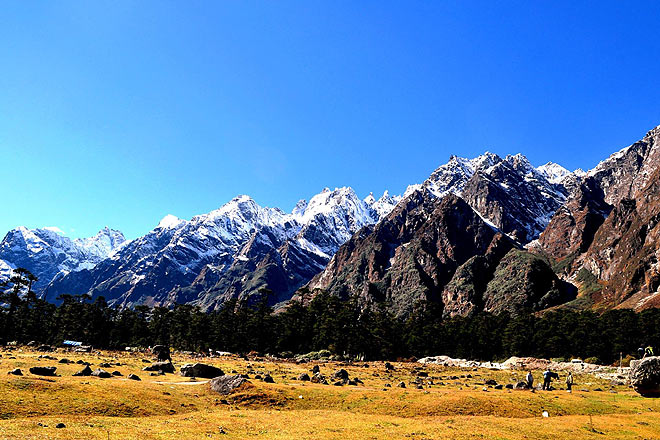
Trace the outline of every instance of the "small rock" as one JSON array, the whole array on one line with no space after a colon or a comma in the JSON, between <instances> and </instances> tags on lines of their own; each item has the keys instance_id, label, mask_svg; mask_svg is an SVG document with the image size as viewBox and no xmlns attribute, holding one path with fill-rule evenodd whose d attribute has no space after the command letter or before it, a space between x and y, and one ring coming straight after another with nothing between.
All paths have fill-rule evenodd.
<instances>
[{"instance_id":1,"label":"small rock","mask_svg":"<svg viewBox=\"0 0 660 440\"><path fill-rule=\"evenodd\" d=\"M310 381L311 378L310 377L307 373L301 373L297 378L297 380L302 381Z\"/></svg>"},{"instance_id":2,"label":"small rock","mask_svg":"<svg viewBox=\"0 0 660 440\"><path fill-rule=\"evenodd\" d=\"M268 374L267 374L263 377L263 381L266 383L275 383L273 378Z\"/></svg>"},{"instance_id":3,"label":"small rock","mask_svg":"<svg viewBox=\"0 0 660 440\"><path fill-rule=\"evenodd\" d=\"M92 373L93 372L89 366L90 365L86 365L83 369L73 374L73 376L90 376Z\"/></svg>"},{"instance_id":4,"label":"small rock","mask_svg":"<svg viewBox=\"0 0 660 440\"><path fill-rule=\"evenodd\" d=\"M16 368L8 372L8 374L19 376L23 376L22 370L18 368Z\"/></svg>"},{"instance_id":5,"label":"small rock","mask_svg":"<svg viewBox=\"0 0 660 440\"><path fill-rule=\"evenodd\" d=\"M100 368L95 370L91 373L91 376L93 376L101 378L110 378L113 376L110 373Z\"/></svg>"},{"instance_id":6,"label":"small rock","mask_svg":"<svg viewBox=\"0 0 660 440\"><path fill-rule=\"evenodd\" d=\"M402 381L398 383L397 386L398 387L402 388L406 388L406 386L405 382Z\"/></svg>"},{"instance_id":7,"label":"small rock","mask_svg":"<svg viewBox=\"0 0 660 440\"><path fill-rule=\"evenodd\" d=\"M112 372L112 376L122 376L124 375L120 372L116 370Z\"/></svg>"},{"instance_id":8,"label":"small rock","mask_svg":"<svg viewBox=\"0 0 660 440\"><path fill-rule=\"evenodd\" d=\"M66 428L66 425L63 423L59 423L54 427L58 429Z\"/></svg>"},{"instance_id":9,"label":"small rock","mask_svg":"<svg viewBox=\"0 0 660 440\"><path fill-rule=\"evenodd\" d=\"M134 374L129 374L126 378L130 380L141 381L140 377Z\"/></svg>"}]
</instances>

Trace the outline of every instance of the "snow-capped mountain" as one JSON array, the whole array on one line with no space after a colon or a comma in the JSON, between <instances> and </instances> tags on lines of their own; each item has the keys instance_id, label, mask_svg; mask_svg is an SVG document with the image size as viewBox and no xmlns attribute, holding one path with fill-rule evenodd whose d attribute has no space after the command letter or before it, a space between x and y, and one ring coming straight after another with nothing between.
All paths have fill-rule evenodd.
<instances>
[{"instance_id":1,"label":"snow-capped mountain","mask_svg":"<svg viewBox=\"0 0 660 440\"><path fill-rule=\"evenodd\" d=\"M20 267L27 268L39 279L33 287L38 290L48 285L55 277L93 267L99 262L105 259L122 246L126 240L121 232L107 227L100 231L93 237L78 239L72 239L57 232L54 228L30 229L19 227L8 232L0 244L0 280L8 278L11 274L11 270Z\"/></svg>"},{"instance_id":2,"label":"snow-capped mountain","mask_svg":"<svg viewBox=\"0 0 660 440\"><path fill-rule=\"evenodd\" d=\"M553 214L565 201L567 196L580 179L580 171L571 172L558 165L545 165L535 169L522 154L508 155L503 159L495 154L488 152L473 159L451 156L447 163L437 168L426 181L417 185L412 185L405 191L404 198L422 188L440 199L450 193L461 197L486 220L521 243L526 243L536 238L544 230Z\"/></svg>"},{"instance_id":3,"label":"snow-capped mountain","mask_svg":"<svg viewBox=\"0 0 660 440\"><path fill-rule=\"evenodd\" d=\"M398 199L385 194L378 201L372 198L360 199L351 188L338 188L332 191L327 188L307 201L301 200L290 214L276 208L261 207L248 196L238 196L217 210L185 220L169 215L163 218L156 227L146 235L132 241L100 264L88 270L59 277L49 286L48 295L51 300L65 291L103 295L112 303L121 305L148 304L170 304L178 302L196 302L205 307L215 307L228 298L248 298L258 293L261 288L268 287L274 292L272 303L285 299L322 269L334 252L359 229L376 222L393 207Z\"/></svg>"}]
</instances>

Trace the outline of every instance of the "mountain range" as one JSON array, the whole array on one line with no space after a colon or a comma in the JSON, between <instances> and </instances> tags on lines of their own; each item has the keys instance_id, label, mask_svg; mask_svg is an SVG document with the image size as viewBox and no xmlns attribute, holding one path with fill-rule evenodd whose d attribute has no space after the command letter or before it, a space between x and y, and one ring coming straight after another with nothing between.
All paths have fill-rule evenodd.
<instances>
[{"instance_id":1,"label":"mountain range","mask_svg":"<svg viewBox=\"0 0 660 440\"><path fill-rule=\"evenodd\" d=\"M260 206L248 196L238 196L215 211L184 220L168 214L146 235L127 242L121 232L106 228L91 238L72 240L51 229L15 228L0 243L0 279L7 278L16 267L25 267L40 279L33 287L43 298L56 303L61 294L88 294L95 298L101 296L115 306L193 304L205 309L217 309L232 297L249 303L264 298L272 305L281 305L292 299L307 301L322 289L343 297L356 299L367 308L381 304L400 316L408 315L421 300L439 303L445 316L467 315L481 310L494 313L567 307L605 309L624 306L637 310L660 305L660 233L657 225L660 221L660 127L654 128L639 141L610 156L588 172L567 170L554 162L535 167L521 154L502 157L488 152L471 160L453 156L421 183L410 185L403 195L360 198L351 188L325 189L307 201L302 199L291 212Z\"/></svg>"}]
</instances>

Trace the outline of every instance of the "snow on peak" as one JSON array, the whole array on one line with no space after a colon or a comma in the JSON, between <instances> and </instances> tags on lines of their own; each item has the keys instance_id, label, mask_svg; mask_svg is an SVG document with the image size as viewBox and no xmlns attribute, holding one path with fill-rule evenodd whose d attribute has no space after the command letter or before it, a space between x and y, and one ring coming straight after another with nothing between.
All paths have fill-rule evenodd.
<instances>
[{"instance_id":1,"label":"snow on peak","mask_svg":"<svg viewBox=\"0 0 660 440\"><path fill-rule=\"evenodd\" d=\"M572 174L569 170L558 164L551 162L547 162L546 164L539 166L536 170L547 179L550 183L557 184ZM577 174L578 170L574 173Z\"/></svg>"},{"instance_id":2,"label":"snow on peak","mask_svg":"<svg viewBox=\"0 0 660 440\"><path fill-rule=\"evenodd\" d=\"M184 220L183 220L173 215L169 214L166 215L166 216L162 218L160 222L158 224L157 228L166 229L172 229L177 227L186 221Z\"/></svg>"},{"instance_id":3,"label":"snow on peak","mask_svg":"<svg viewBox=\"0 0 660 440\"><path fill-rule=\"evenodd\" d=\"M62 235L66 235L64 231L63 231L59 228L55 226L47 226L49 227L45 227L42 229L47 230Z\"/></svg>"}]
</instances>

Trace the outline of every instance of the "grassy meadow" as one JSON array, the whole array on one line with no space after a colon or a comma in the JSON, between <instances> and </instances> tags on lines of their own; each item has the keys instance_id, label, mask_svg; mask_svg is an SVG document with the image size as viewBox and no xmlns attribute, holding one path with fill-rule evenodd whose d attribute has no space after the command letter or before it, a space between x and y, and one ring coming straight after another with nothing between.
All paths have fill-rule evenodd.
<instances>
[{"instance_id":1,"label":"grassy meadow","mask_svg":"<svg viewBox=\"0 0 660 440\"><path fill-rule=\"evenodd\" d=\"M293 363L260 358L246 360L235 356L199 360L222 368L228 375L234 372L249 375L251 382L227 397L211 391L207 380L185 378L175 374L153 376L142 370L150 356L139 353L102 352L98 353L49 353L58 360L38 358L43 354L23 348L0 353L0 439L249 439L554 439L558 438L587 439L605 438L644 439L660 438L660 400L642 398L625 385L615 385L590 375L576 375L573 394L561 389L551 392L503 389L499 390L484 384L491 379L502 385L521 381L526 372L451 368L407 362L393 363L395 371L387 371L383 362L353 363L325 362ZM337 386L302 382L295 379L300 373L309 372L315 364L327 378L338 368L346 368L351 378L359 378L364 384ZM83 365L58 363L64 357L72 361L85 360L94 370L101 363L111 363L108 373L117 370L123 375L107 379L71 376ZM33 366L57 366L57 377L36 376L27 371ZM196 360L176 354L172 359L176 367ZM265 383L253 377L269 373L276 383ZM25 376L7 375L13 368L20 368ZM125 379L129 373L140 375L141 382ZM536 371L534 380L539 381L542 373ZM541 416L544 409L550 414L547 418ZM417 379L421 371L429 376ZM396 386L402 380L407 388ZM564 387L561 380L554 385Z\"/></svg>"}]
</instances>

